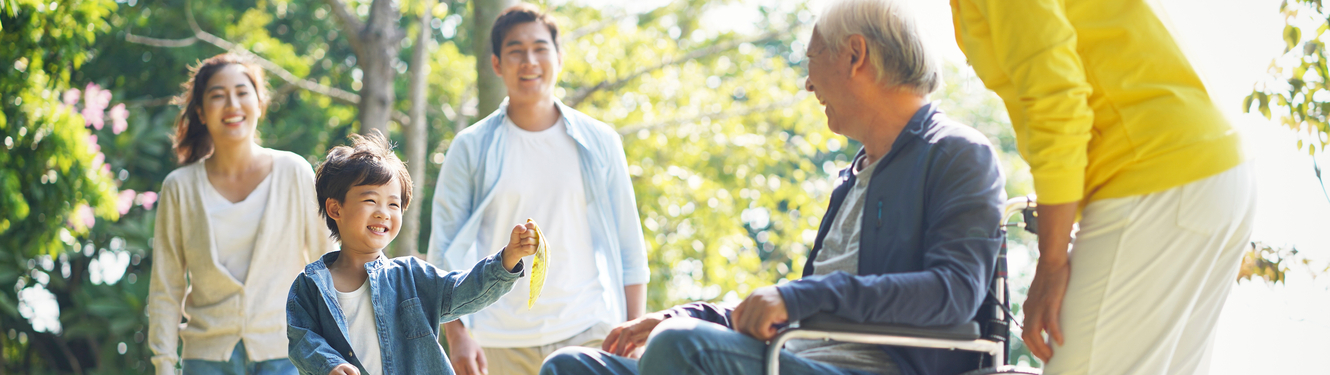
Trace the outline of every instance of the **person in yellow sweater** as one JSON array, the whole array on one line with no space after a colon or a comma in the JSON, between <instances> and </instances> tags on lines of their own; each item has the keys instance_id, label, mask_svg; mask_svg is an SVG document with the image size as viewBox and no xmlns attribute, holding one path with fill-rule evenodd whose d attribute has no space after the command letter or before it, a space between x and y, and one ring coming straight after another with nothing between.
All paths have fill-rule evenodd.
<instances>
[{"instance_id":1,"label":"person in yellow sweater","mask_svg":"<svg viewBox=\"0 0 1330 375\"><path fill-rule=\"evenodd\" d=\"M1094 1L1022 0L950 0L957 40L981 80L1004 100L1015 129L1019 151L1031 168L1038 200L1040 258L1024 309L1024 340L1034 354L1047 362L1046 374L1198 374L1208 372L1213 330L1252 230L1255 189L1249 164L1244 164L1237 133L1218 110L1196 72L1161 19L1158 7L1147 0ZM1073 239L1073 228L1079 216L1079 228Z\"/></svg>"}]
</instances>

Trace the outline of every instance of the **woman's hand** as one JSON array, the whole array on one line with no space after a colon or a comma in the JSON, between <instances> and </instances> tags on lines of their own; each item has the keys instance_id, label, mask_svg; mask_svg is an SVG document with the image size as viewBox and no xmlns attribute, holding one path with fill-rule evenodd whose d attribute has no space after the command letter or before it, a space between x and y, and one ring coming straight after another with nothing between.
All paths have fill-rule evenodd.
<instances>
[{"instance_id":1,"label":"woman's hand","mask_svg":"<svg viewBox=\"0 0 1330 375\"><path fill-rule=\"evenodd\" d=\"M1035 356L1046 362L1053 356L1052 348L1045 340L1042 334L1047 331L1049 338L1061 345L1064 341L1059 321L1061 310L1069 281L1070 265L1064 259L1060 262L1039 262L1026 300L1022 307L1025 317L1022 338L1027 346Z\"/></svg>"},{"instance_id":2,"label":"woman's hand","mask_svg":"<svg viewBox=\"0 0 1330 375\"><path fill-rule=\"evenodd\" d=\"M1032 354L1046 362L1050 360L1054 353L1049 342L1042 335L1047 332L1048 338L1060 345L1065 342L1059 320L1070 277L1071 268L1068 255L1072 229L1078 202L1061 204L1042 204L1037 207L1039 230L1039 248L1040 252L1035 275L1022 308L1025 316L1022 338Z\"/></svg>"}]
</instances>

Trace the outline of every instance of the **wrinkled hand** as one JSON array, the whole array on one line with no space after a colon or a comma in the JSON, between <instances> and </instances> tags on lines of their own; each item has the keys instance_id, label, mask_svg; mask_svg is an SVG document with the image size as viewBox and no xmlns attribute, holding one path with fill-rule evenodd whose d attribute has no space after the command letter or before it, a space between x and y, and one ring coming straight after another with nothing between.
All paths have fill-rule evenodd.
<instances>
[{"instance_id":1,"label":"wrinkled hand","mask_svg":"<svg viewBox=\"0 0 1330 375\"><path fill-rule=\"evenodd\" d=\"M1026 345L1035 356L1046 362L1053 356L1053 351L1049 342L1045 341L1043 334L1046 330L1050 339L1061 345L1064 341L1059 321L1061 311L1070 276L1070 266L1064 257L1063 259L1046 262L1042 260L1038 263L1034 279L1029 289L1028 297L1022 307L1025 316L1022 337Z\"/></svg>"},{"instance_id":2,"label":"wrinkled hand","mask_svg":"<svg viewBox=\"0 0 1330 375\"><path fill-rule=\"evenodd\" d=\"M358 370L352 365L348 363L343 363L333 368L329 375L360 375Z\"/></svg>"},{"instance_id":3,"label":"wrinkled hand","mask_svg":"<svg viewBox=\"0 0 1330 375\"><path fill-rule=\"evenodd\" d=\"M776 326L787 324L789 319L784 300L775 286L768 286L757 289L735 308L731 314L732 323L736 331L750 336L762 341L769 341L775 336L778 330Z\"/></svg>"},{"instance_id":4,"label":"wrinkled hand","mask_svg":"<svg viewBox=\"0 0 1330 375\"><path fill-rule=\"evenodd\" d=\"M639 358L644 347L647 339L656 326L666 319L663 313L658 312L645 315L639 318L620 324L611 330L602 344L602 350L615 355L630 358Z\"/></svg>"},{"instance_id":5,"label":"wrinkled hand","mask_svg":"<svg viewBox=\"0 0 1330 375\"><path fill-rule=\"evenodd\" d=\"M448 337L450 352L449 360L457 375L478 375L487 374L487 361L480 345L475 339L466 334Z\"/></svg>"},{"instance_id":6,"label":"wrinkled hand","mask_svg":"<svg viewBox=\"0 0 1330 375\"><path fill-rule=\"evenodd\" d=\"M503 264L506 270L512 270L523 257L535 254L538 242L536 236L535 225L531 223L527 223L520 225L516 225L513 229L510 236L510 242L502 251Z\"/></svg>"}]
</instances>

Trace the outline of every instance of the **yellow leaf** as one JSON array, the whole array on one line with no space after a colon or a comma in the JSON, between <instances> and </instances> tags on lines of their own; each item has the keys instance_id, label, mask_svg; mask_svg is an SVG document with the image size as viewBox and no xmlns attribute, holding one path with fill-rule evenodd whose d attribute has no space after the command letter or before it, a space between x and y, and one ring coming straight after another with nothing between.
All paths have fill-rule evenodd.
<instances>
[{"instance_id":1,"label":"yellow leaf","mask_svg":"<svg viewBox=\"0 0 1330 375\"><path fill-rule=\"evenodd\" d=\"M528 309L532 308L535 302L542 290L545 282L548 266L548 244L546 238L538 225L531 218L526 221L532 224L536 233L537 247L531 268L530 291L528 301Z\"/></svg>"}]
</instances>

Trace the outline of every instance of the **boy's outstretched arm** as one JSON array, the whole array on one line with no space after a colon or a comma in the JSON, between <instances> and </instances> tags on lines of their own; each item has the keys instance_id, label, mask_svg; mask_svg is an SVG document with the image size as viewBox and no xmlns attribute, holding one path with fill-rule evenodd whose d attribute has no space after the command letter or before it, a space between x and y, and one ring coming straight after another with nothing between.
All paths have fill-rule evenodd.
<instances>
[{"instance_id":1,"label":"boy's outstretched arm","mask_svg":"<svg viewBox=\"0 0 1330 375\"><path fill-rule=\"evenodd\" d=\"M339 354L320 333L318 313L319 305L317 287L303 273L295 279L288 295L287 310L288 357L302 375L313 375L336 374L359 375L359 371ZM316 291L313 295L309 293L297 293L301 290ZM345 368L350 366L350 372Z\"/></svg>"},{"instance_id":2,"label":"boy's outstretched arm","mask_svg":"<svg viewBox=\"0 0 1330 375\"><path fill-rule=\"evenodd\" d=\"M473 266L471 270L463 272L445 272L437 268L418 263L423 268L424 276L441 296L439 310L441 321L448 322L465 315L474 313L488 306L510 291L515 281L526 273L521 258L535 253L534 224L516 225L510 237L509 246L499 252L483 259Z\"/></svg>"}]
</instances>

